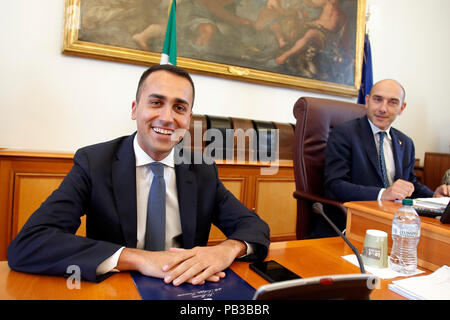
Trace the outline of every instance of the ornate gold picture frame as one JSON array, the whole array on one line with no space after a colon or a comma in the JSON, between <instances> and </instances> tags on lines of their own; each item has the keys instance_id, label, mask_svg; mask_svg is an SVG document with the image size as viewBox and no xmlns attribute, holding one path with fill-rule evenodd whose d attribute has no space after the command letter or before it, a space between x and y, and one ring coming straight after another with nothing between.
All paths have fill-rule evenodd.
<instances>
[{"instance_id":1,"label":"ornate gold picture frame","mask_svg":"<svg viewBox=\"0 0 450 320\"><path fill-rule=\"evenodd\" d=\"M361 77L365 24L366 0L177 0L177 21L178 65L192 72L264 84L294 88L345 96L357 96ZM159 64L167 19L169 0L66 0L63 50L64 54L143 65Z\"/></svg>"}]
</instances>

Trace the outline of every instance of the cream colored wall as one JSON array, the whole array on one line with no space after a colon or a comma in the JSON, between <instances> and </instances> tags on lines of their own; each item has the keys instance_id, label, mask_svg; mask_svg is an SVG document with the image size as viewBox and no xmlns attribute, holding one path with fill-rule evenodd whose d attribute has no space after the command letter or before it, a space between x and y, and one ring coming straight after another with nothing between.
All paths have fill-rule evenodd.
<instances>
[{"instance_id":1,"label":"cream colored wall","mask_svg":"<svg viewBox=\"0 0 450 320\"><path fill-rule=\"evenodd\" d=\"M136 84L145 67L90 59L65 56L61 53L64 0L31 1L3 1L0 13L0 31L2 47L0 51L0 147L74 152L79 147L127 134L135 130L135 124L129 117ZM450 121L450 108L446 105L450 99L450 92L446 80L450 72L450 63L445 55L450 49L447 40L450 23L445 15L450 11L450 2L446 0L432 0L425 2L402 0L367 0L378 13L378 18L373 17L371 30L375 80L388 77L396 78L403 82L407 90L408 108L395 125L416 140L417 157L423 158L424 151L450 152L450 137L448 129ZM357 98L344 98L291 89L273 87L193 74L197 92L194 113L240 117L293 123L292 107L298 97L306 95L353 101Z\"/></svg>"},{"instance_id":2,"label":"cream colored wall","mask_svg":"<svg viewBox=\"0 0 450 320\"><path fill-rule=\"evenodd\" d=\"M399 80L404 86L406 90L407 107L402 115L396 121L395 126L406 133L414 140L416 148L416 158L420 158L423 165L424 151L450 153L450 88L448 79L450 74L450 69L448 32L450 28L450 1L444 0L417 1L401 0L368 0L367 4L372 15L369 21L369 31L371 38L375 81L385 78L393 78Z\"/></svg>"}]
</instances>

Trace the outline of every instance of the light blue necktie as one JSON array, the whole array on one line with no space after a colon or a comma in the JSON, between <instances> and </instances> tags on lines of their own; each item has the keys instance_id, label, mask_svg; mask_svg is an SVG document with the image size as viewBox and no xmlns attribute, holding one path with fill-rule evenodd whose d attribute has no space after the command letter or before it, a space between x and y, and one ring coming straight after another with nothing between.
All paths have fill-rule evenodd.
<instances>
[{"instance_id":1,"label":"light blue necktie","mask_svg":"<svg viewBox=\"0 0 450 320\"><path fill-rule=\"evenodd\" d=\"M388 188L390 186L387 174L385 159L384 154L383 142L385 135L386 137L386 132L382 131L381 131L378 133L379 137L379 159L382 175L383 182L384 188Z\"/></svg>"},{"instance_id":2,"label":"light blue necktie","mask_svg":"<svg viewBox=\"0 0 450 320\"><path fill-rule=\"evenodd\" d=\"M147 216L145 243L145 249L152 251L164 251L165 249L166 210L166 189L164 177L164 164L158 162L154 162L149 165L154 175L150 190L148 199Z\"/></svg>"}]
</instances>

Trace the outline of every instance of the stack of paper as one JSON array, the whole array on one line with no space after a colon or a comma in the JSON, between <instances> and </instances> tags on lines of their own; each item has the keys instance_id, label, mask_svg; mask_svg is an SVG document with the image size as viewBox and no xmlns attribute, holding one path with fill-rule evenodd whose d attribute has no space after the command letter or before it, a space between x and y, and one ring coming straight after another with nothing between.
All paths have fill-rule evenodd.
<instances>
[{"instance_id":1,"label":"stack of paper","mask_svg":"<svg viewBox=\"0 0 450 320\"><path fill-rule=\"evenodd\" d=\"M445 209L445 208L448 204L450 200L450 197L435 197L431 198L420 198L414 199L414 205L418 205L424 207L434 209L438 209L440 208Z\"/></svg>"},{"instance_id":2,"label":"stack of paper","mask_svg":"<svg viewBox=\"0 0 450 320\"><path fill-rule=\"evenodd\" d=\"M395 281L388 285L389 289L412 300L450 300L450 267L444 265L433 273L426 276L413 277Z\"/></svg>"}]
</instances>

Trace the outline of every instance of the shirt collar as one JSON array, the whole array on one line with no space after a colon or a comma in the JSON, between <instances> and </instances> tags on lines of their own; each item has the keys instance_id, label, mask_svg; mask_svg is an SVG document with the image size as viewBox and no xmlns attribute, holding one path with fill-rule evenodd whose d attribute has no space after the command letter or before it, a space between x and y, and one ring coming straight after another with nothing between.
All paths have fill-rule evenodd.
<instances>
[{"instance_id":1,"label":"shirt collar","mask_svg":"<svg viewBox=\"0 0 450 320\"><path fill-rule=\"evenodd\" d=\"M133 145L135 156L136 162L136 166L144 166L149 164L150 163L155 162L155 160L150 157L140 146L137 140L137 134L136 134L133 141ZM157 162L161 162L167 166L174 168L174 148L172 148L172 149L168 156Z\"/></svg>"},{"instance_id":2,"label":"shirt collar","mask_svg":"<svg viewBox=\"0 0 450 320\"><path fill-rule=\"evenodd\" d=\"M383 131L386 132L386 137L391 140L391 137L390 132L391 126L389 126L386 130L382 130L376 126L371 122L369 118L368 117L368 121L370 125L373 135L375 135L379 132Z\"/></svg>"}]
</instances>

